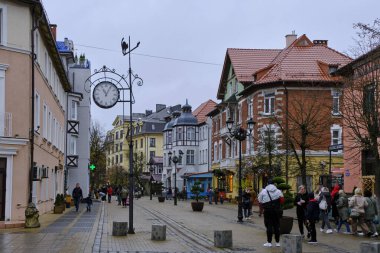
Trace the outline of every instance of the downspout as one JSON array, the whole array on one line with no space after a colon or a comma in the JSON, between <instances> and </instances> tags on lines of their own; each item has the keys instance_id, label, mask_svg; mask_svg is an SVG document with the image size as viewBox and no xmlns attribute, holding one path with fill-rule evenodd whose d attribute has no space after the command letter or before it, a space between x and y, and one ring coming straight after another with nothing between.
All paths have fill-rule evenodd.
<instances>
[{"instance_id":1,"label":"downspout","mask_svg":"<svg viewBox=\"0 0 380 253\"><path fill-rule=\"evenodd\" d=\"M35 94L35 79L34 66L36 57L34 48L35 46L34 35L34 31L39 27L36 25L35 16L35 9L33 6L32 13L32 19L31 40L31 80L31 90L32 88L31 97L31 117L30 138L30 161L29 182L29 197L28 202L30 203L32 202L33 180L34 155L34 123L35 125L34 116L35 116L34 112L35 108L34 104Z\"/></svg>"},{"instance_id":2,"label":"downspout","mask_svg":"<svg viewBox=\"0 0 380 253\"><path fill-rule=\"evenodd\" d=\"M284 83L284 81L283 80L284 89L285 87L286 103L286 140L286 161L285 168L286 184L288 184L289 178L289 141L289 132L288 134L289 128L288 119L289 115L288 98L288 92L287 88Z\"/></svg>"}]
</instances>

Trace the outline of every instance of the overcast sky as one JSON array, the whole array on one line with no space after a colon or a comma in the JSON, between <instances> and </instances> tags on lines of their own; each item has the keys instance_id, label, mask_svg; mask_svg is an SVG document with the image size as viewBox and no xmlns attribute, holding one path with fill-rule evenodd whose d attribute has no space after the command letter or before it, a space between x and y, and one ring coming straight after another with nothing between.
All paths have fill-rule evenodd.
<instances>
[{"instance_id":1,"label":"overcast sky","mask_svg":"<svg viewBox=\"0 0 380 253\"><path fill-rule=\"evenodd\" d=\"M128 58L122 55L120 45L121 38L131 36L131 45L142 42L132 55L132 71L144 79L144 85L140 87L134 86L134 94L136 102L133 107L133 112L143 112L147 109L154 110L157 103L169 105L184 104L187 98L193 110L203 102L211 98L218 103L216 96L226 51L227 48L273 48L282 49L285 45L285 35L294 31L299 35L305 34L311 39L327 39L330 47L341 52L348 52L349 48L354 45L355 31L352 24L358 22L370 23L379 16L380 0L322 0L318 1L300 0L146 0L67 0L63 1L43 0L50 22L57 25L57 39L62 40L66 37L73 40L77 55L84 53L91 62L91 70L98 69L104 65L126 75L128 70ZM112 109L104 110L92 103L92 118L100 123L104 130L109 130L116 115L122 114L122 105L118 104Z\"/></svg>"}]
</instances>

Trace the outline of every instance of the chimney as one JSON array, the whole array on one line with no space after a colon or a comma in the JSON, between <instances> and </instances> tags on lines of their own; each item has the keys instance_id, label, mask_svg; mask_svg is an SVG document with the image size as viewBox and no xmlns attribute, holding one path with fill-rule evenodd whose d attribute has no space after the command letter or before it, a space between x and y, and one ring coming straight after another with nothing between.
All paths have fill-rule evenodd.
<instances>
[{"instance_id":1,"label":"chimney","mask_svg":"<svg viewBox=\"0 0 380 253\"><path fill-rule=\"evenodd\" d=\"M286 48L290 46L297 38L297 34L296 36L295 31L292 31L292 34L289 34L285 36L286 38Z\"/></svg>"},{"instance_id":2,"label":"chimney","mask_svg":"<svg viewBox=\"0 0 380 253\"><path fill-rule=\"evenodd\" d=\"M50 24L50 28L54 41L56 41L56 35L57 25L55 24Z\"/></svg>"},{"instance_id":3,"label":"chimney","mask_svg":"<svg viewBox=\"0 0 380 253\"><path fill-rule=\"evenodd\" d=\"M328 40L313 40L313 44L316 45L322 45L327 46L328 44Z\"/></svg>"},{"instance_id":4,"label":"chimney","mask_svg":"<svg viewBox=\"0 0 380 253\"><path fill-rule=\"evenodd\" d=\"M145 112L145 116L148 116L152 114L152 110L146 110Z\"/></svg>"},{"instance_id":5,"label":"chimney","mask_svg":"<svg viewBox=\"0 0 380 253\"><path fill-rule=\"evenodd\" d=\"M158 112L166 108L166 105L162 104L156 104L156 112Z\"/></svg>"}]
</instances>

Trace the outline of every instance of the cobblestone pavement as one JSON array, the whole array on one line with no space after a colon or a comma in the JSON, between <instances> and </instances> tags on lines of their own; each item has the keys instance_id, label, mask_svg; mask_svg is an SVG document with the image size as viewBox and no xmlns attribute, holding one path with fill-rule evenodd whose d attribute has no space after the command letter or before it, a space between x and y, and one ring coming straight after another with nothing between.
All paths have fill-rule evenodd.
<instances>
[{"instance_id":1,"label":"cobblestone pavement","mask_svg":"<svg viewBox=\"0 0 380 253\"><path fill-rule=\"evenodd\" d=\"M156 197L151 200L146 197L134 201L134 222L135 234L131 234L121 237L112 236L112 221L129 221L128 208L123 208L115 203L95 202L91 213L85 212L85 206L81 205L81 212L74 212L73 208L66 210L63 215L49 214L40 216L41 228L35 229L12 229L0 230L0 252L26 252L30 253L39 252L83 252L87 253L98 252L184 252L281 252L281 248L263 248L263 244L266 240L265 230L262 217L258 217L256 208L252 219L241 223L236 222L237 218L237 205L226 203L222 205L210 205L206 202L203 212L193 212L190 205L190 201L178 201L178 205L174 206L173 201L167 200L163 203L159 203ZM359 252L359 243L366 238L340 234L326 234L319 232L319 225L317 233L318 245L309 245L303 242L303 253L353 253ZM214 230L232 230L233 236L233 247L229 249L214 248ZM151 241L151 228L152 224L165 224L167 228L166 241ZM294 216L295 210L285 210L285 215ZM295 220L292 233L298 233L298 227Z\"/></svg>"}]
</instances>

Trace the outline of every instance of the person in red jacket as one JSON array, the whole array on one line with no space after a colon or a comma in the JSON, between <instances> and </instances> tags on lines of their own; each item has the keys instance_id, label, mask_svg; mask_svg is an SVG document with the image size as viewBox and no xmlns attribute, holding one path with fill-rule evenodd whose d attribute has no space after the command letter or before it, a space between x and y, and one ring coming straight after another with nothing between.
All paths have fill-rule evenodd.
<instances>
[{"instance_id":1,"label":"person in red jacket","mask_svg":"<svg viewBox=\"0 0 380 253\"><path fill-rule=\"evenodd\" d=\"M108 199L108 203L111 203L111 199L113 191L112 187L110 185L107 190Z\"/></svg>"}]
</instances>

